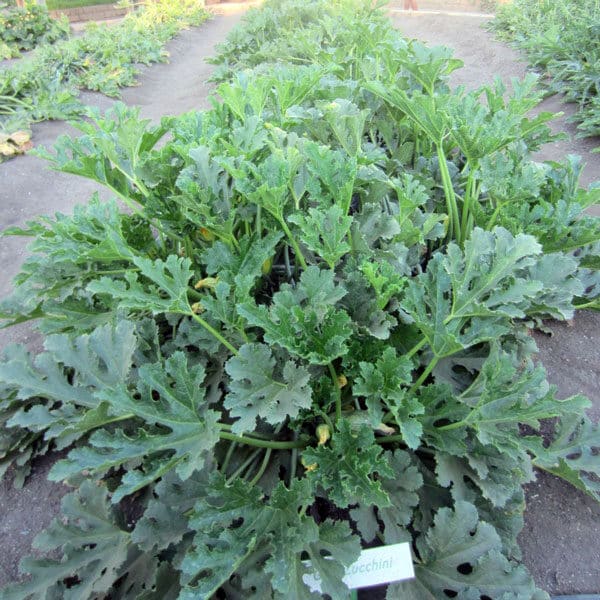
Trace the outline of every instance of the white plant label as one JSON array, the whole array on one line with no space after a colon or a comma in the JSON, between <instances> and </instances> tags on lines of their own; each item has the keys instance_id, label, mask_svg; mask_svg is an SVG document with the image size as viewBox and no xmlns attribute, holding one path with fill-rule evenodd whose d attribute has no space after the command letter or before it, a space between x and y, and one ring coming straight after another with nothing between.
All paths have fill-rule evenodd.
<instances>
[{"instance_id":1,"label":"white plant label","mask_svg":"<svg viewBox=\"0 0 600 600\"><path fill-rule=\"evenodd\" d=\"M414 578L414 570L409 543L402 543L363 550L360 555L358 560L347 568L343 581L351 589L356 589L389 583ZM313 591L321 592L319 573L303 575L303 580Z\"/></svg>"}]
</instances>

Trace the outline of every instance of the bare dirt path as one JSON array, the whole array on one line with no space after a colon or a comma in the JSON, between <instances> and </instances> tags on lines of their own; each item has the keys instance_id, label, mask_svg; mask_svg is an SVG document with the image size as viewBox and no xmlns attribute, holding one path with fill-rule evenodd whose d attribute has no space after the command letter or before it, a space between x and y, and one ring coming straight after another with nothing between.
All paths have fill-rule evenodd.
<instances>
[{"instance_id":1,"label":"bare dirt path","mask_svg":"<svg viewBox=\"0 0 600 600\"><path fill-rule=\"evenodd\" d=\"M163 115L173 115L196 109L208 108L207 98L212 86L205 82L212 72L212 67L204 62L205 58L214 54L214 48L238 22L245 8L228 5L226 15L220 15L200 26L183 32L169 44L170 62L149 67L141 74L139 87L124 89L122 100L127 104L141 106L142 116L158 121ZM45 161L32 156L24 156L0 165L0 229L15 225L21 225L39 215L71 211L74 205L86 202L94 191L100 190L100 186L84 179L48 170ZM3 542L0 557L0 586L18 578L18 564L21 557L29 553L33 537L46 526L58 512L62 496L69 490L64 486L48 482L45 477L54 459L46 457L35 464L34 471L23 490L15 490L8 478L0 482L0 538ZM0 238L0 297L5 297L12 288L11 281L18 272L25 256L25 241L21 238ZM47 122L34 126L34 140L36 144L50 146L60 134L78 134L73 128L62 122ZM39 339L27 325L0 331L0 351L10 342L26 342L30 347L39 348ZM87 93L84 101L103 110L109 107L114 101L99 94Z\"/></svg>"},{"instance_id":2,"label":"bare dirt path","mask_svg":"<svg viewBox=\"0 0 600 600\"><path fill-rule=\"evenodd\" d=\"M600 593L600 506L591 499L554 477L540 473L536 482L528 486L526 521L520 539L525 561L539 586L553 594ZM452 83L472 88L492 82L496 74L508 83L512 77L524 77L528 66L518 52L494 40L493 36L482 28L486 17L396 12L392 9L391 15L395 24L407 37L420 39L431 45L446 45L455 49L455 55L464 61L465 66L453 74ZM558 386L561 398L582 392L594 402L591 413L596 419L600 418L600 356L598 352L600 337L600 314L587 311L577 315L572 326L552 323L553 337L535 335L540 349L540 358L548 371L550 381ZM599 140L575 140L576 128L565 119L574 113L572 105L563 104L557 96L545 100L538 110L557 112L562 111L566 114L552 123L554 131L564 131L570 136L568 140L557 142L544 147L538 156L539 160L561 160L568 154L581 154L586 164L581 181L583 187L600 178L600 154L592 154L592 149L600 144ZM600 216L599 206L591 210Z\"/></svg>"}]
</instances>

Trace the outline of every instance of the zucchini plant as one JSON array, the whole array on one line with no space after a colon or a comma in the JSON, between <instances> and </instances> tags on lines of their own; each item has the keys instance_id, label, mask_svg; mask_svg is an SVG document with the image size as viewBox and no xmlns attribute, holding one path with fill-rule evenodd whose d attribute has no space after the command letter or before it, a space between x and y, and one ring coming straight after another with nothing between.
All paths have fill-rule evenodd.
<instances>
[{"instance_id":1,"label":"zucchini plant","mask_svg":"<svg viewBox=\"0 0 600 600\"><path fill-rule=\"evenodd\" d=\"M70 214L44 218L4 233L32 237L31 252L2 311L6 324L35 320L45 339L45 351L34 357L19 345L9 348L0 364L2 465L24 480L33 458L51 449L68 450L49 475L76 488L63 500L63 513L34 543L55 556L23 559L22 569L32 577L5 590L10 598L317 598L304 577L318 576L324 593L335 600L351 597L341 578L364 546L411 542L417 578L388 586L387 598L547 598L521 564L517 536L523 524L524 486L542 468L600 500L597 426L584 413L590 402L582 396L560 399L533 358L536 348L529 331L545 318L570 319L577 306L597 307L600 226L581 211L598 199L598 188L579 189L577 160L539 164L530 153L552 137L546 123L551 115L526 116L538 100L532 79L514 83L509 94L500 82L474 91L450 90L446 76L459 65L448 50L403 40L378 9L349 0L337 2L285 0L251 11L217 56L219 83L212 110L165 118L157 126L140 119L138 110L118 104L104 116L91 111L78 139L60 138L53 152L39 151L56 169L103 183L117 198L103 203L97 196Z\"/></svg>"}]
</instances>

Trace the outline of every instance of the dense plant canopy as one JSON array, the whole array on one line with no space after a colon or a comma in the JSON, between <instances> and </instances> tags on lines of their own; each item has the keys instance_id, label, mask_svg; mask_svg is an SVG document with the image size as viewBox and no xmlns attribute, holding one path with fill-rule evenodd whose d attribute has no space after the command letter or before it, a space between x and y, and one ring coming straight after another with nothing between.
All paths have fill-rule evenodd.
<instances>
[{"instance_id":1,"label":"dense plant canopy","mask_svg":"<svg viewBox=\"0 0 600 600\"><path fill-rule=\"evenodd\" d=\"M577 122L582 137L600 136L600 3L596 0L516 0L500 7L495 19L489 25L501 38L512 42L526 53L533 67L541 72L548 84L550 91L564 93L567 101L577 103L579 109L573 120Z\"/></svg>"},{"instance_id":2,"label":"dense plant canopy","mask_svg":"<svg viewBox=\"0 0 600 600\"><path fill-rule=\"evenodd\" d=\"M575 305L597 306L600 226L582 210L599 199L598 188L579 189L577 159L548 163L533 162L530 153L552 137L546 123L552 115L527 116L538 101L534 78L513 82L510 94L500 82L474 91L450 90L446 79L461 63L446 50L403 39L378 10L353 2L284 0L251 11L220 49L217 94L211 111L194 112L153 125L122 104L79 125L81 138L60 138L54 152L43 152L55 169L101 181L120 201L101 202L97 196L70 215L43 218L6 234L32 236L31 253L2 311L8 323L35 319L46 338L44 352L34 357L19 345L9 349L0 367L3 469L12 464L19 483L26 477L32 458L51 449L72 449L52 467L51 480L70 482L77 489L63 499L63 514L35 542L36 549L62 553L61 558L29 558L21 564L32 579L9 588L10 598L223 598L317 598L302 579L313 572L334 600L350 597L341 577L364 545L412 542L417 579L388 587L389 599L546 599L520 562L516 537L523 524L523 487L542 468L600 500L598 430L584 414L590 401L580 396L560 400L533 358L536 346L528 331L544 318L571 319Z\"/></svg>"}]
</instances>

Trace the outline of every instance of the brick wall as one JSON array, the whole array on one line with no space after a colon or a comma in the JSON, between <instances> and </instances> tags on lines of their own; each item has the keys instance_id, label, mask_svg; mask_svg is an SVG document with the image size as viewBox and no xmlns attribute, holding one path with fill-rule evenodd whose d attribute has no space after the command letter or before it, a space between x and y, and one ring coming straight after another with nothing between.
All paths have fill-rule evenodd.
<instances>
[{"instance_id":1,"label":"brick wall","mask_svg":"<svg viewBox=\"0 0 600 600\"><path fill-rule=\"evenodd\" d=\"M127 9L117 9L111 4L104 4L77 8L54 10L50 11L50 16L57 17L64 15L68 18L70 22L93 21L119 18L127 15Z\"/></svg>"}]
</instances>

